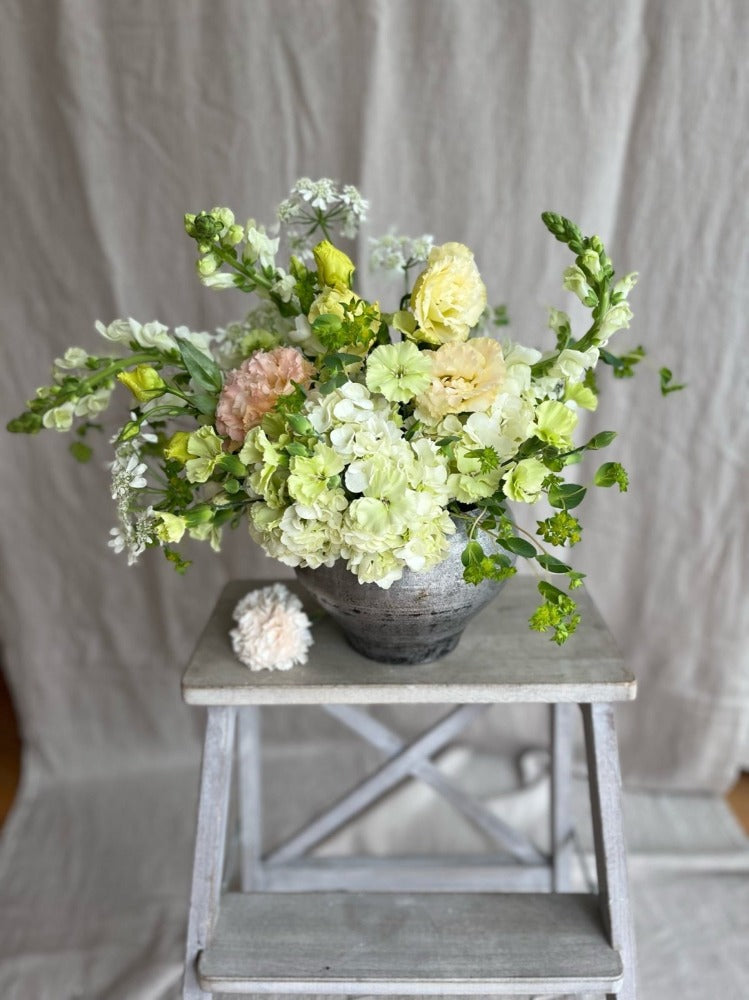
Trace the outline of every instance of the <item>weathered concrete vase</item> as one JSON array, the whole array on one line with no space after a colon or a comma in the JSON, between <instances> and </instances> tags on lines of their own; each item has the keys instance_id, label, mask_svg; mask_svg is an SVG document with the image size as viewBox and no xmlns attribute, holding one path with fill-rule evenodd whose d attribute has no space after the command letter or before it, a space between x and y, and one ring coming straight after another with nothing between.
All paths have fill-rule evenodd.
<instances>
[{"instance_id":1,"label":"weathered concrete vase","mask_svg":"<svg viewBox=\"0 0 749 1000\"><path fill-rule=\"evenodd\" d=\"M355 575L347 570L343 561L339 560L331 567L297 568L295 572L299 581L341 627L348 642L355 650L370 659L393 664L416 664L438 659L455 649L466 624L502 590L503 582L484 581L478 585L465 584L461 556L466 543L465 522L458 522L456 533L451 538L447 558L428 572L418 573L405 569L401 579L386 590L374 584L360 584ZM487 553L497 551L493 539L479 530L475 536Z\"/></svg>"}]
</instances>

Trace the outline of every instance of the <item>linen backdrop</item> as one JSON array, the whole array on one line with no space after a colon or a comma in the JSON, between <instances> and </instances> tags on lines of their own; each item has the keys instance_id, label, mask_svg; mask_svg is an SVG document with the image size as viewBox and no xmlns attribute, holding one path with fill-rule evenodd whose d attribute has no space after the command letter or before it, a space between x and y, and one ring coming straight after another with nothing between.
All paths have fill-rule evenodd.
<instances>
[{"instance_id":1,"label":"linen backdrop","mask_svg":"<svg viewBox=\"0 0 749 1000\"><path fill-rule=\"evenodd\" d=\"M749 265L746 253L749 85L745 60L749 8L740 0L510 2L439 0L178 0L5 0L0 37L3 345L0 372L3 422L16 414L67 345L96 346L93 320L129 316L204 330L242 316L249 304L241 293L207 291L194 276L194 247L182 232L182 214L222 203L265 222L297 176L330 176L356 184L372 204L357 250L365 257L368 236L389 229L464 242L474 249L492 301L508 303L512 336L533 346L549 345L545 306L570 307L559 280L569 256L539 222L542 209L560 211L602 236L620 274L637 268L642 278L631 299L636 319L617 344L647 344L650 360L634 383L606 380L600 408L586 419L589 431L620 429L610 455L629 468L630 492L593 491L584 502L585 535L575 559L641 685L638 701L620 714L625 780L654 788L725 790L749 756L747 421L746 317L749 313ZM241 531L228 538L220 556L193 545L194 567L180 580L155 552L130 569L105 546L115 514L108 493L106 434L89 466L78 466L66 452L67 439L48 431L33 439L1 434L2 655L25 738L24 796L70 781L125 782L129 776L195 764L202 717L179 700L179 673L223 583L229 578L273 576L278 570ZM542 715L519 707L502 716L502 738L517 746L543 739ZM304 735L306 716L271 712L271 736ZM658 394L657 367L668 364L689 389L664 401ZM362 265L359 276L365 293L386 292Z\"/></svg>"}]
</instances>

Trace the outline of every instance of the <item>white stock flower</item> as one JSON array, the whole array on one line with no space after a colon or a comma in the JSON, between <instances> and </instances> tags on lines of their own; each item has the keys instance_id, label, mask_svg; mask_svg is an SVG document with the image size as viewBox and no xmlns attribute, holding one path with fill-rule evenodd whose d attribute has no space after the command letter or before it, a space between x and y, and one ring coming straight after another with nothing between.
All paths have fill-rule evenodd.
<instances>
[{"instance_id":1,"label":"white stock flower","mask_svg":"<svg viewBox=\"0 0 749 1000\"><path fill-rule=\"evenodd\" d=\"M309 648L312 644L311 624L298 598L289 591L282 583L249 592L235 607L233 616L238 626L230 632L233 650L240 661L252 671L269 670L288 670L307 661Z\"/></svg>"}]
</instances>

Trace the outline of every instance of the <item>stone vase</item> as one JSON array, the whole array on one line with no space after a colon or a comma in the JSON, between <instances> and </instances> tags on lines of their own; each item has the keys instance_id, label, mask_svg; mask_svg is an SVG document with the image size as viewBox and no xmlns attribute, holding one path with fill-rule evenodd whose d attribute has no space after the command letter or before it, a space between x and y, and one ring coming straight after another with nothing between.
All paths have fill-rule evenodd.
<instances>
[{"instance_id":1,"label":"stone vase","mask_svg":"<svg viewBox=\"0 0 749 1000\"><path fill-rule=\"evenodd\" d=\"M318 603L340 626L348 642L355 650L369 659L392 664L412 664L430 662L446 655L455 648L467 623L502 590L504 582L486 580L477 585L464 583L461 556L467 540L465 522L458 520L456 533L450 538L448 554L442 562L426 572L415 572L405 568L402 578L385 590L373 583L361 584L340 559L331 567L297 568L295 572L299 581ZM475 536L487 554L497 551L493 538L479 530Z\"/></svg>"}]
</instances>

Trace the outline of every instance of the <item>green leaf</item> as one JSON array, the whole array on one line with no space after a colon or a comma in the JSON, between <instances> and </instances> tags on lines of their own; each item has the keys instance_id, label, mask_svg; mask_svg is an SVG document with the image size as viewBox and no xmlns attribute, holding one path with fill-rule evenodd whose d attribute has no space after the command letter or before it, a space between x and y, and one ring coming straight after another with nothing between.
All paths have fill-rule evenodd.
<instances>
[{"instance_id":1,"label":"green leaf","mask_svg":"<svg viewBox=\"0 0 749 1000\"><path fill-rule=\"evenodd\" d=\"M533 558L536 554L537 550L533 544L526 540L516 536L512 536L507 538L501 538L497 539L499 545L508 551L524 558Z\"/></svg>"},{"instance_id":2,"label":"green leaf","mask_svg":"<svg viewBox=\"0 0 749 1000\"><path fill-rule=\"evenodd\" d=\"M223 382L221 372L216 363L188 341L184 340L178 340L178 347L186 368L197 387L209 393L221 391Z\"/></svg>"},{"instance_id":3,"label":"green leaf","mask_svg":"<svg viewBox=\"0 0 749 1000\"><path fill-rule=\"evenodd\" d=\"M626 492L628 485L628 477L625 469L620 463L614 462L611 462L602 464L594 475L594 482L596 486L607 488L618 485L621 492Z\"/></svg>"},{"instance_id":4,"label":"green leaf","mask_svg":"<svg viewBox=\"0 0 749 1000\"><path fill-rule=\"evenodd\" d=\"M592 437L585 446L586 449L591 450L599 450L609 445L617 436L617 432L611 431L602 431Z\"/></svg>"},{"instance_id":5,"label":"green leaf","mask_svg":"<svg viewBox=\"0 0 749 1000\"><path fill-rule=\"evenodd\" d=\"M542 553L538 553L536 557L537 562L545 569L549 572L558 574L570 572L571 568L566 564L554 556Z\"/></svg>"},{"instance_id":6,"label":"green leaf","mask_svg":"<svg viewBox=\"0 0 749 1000\"><path fill-rule=\"evenodd\" d=\"M354 354L339 352L336 356L342 364L346 366L362 362L362 357L358 355Z\"/></svg>"},{"instance_id":7,"label":"green leaf","mask_svg":"<svg viewBox=\"0 0 749 1000\"><path fill-rule=\"evenodd\" d=\"M298 413L290 413L286 415L287 423L295 433L303 436L316 437L317 433L308 418L302 414Z\"/></svg>"},{"instance_id":8,"label":"green leaf","mask_svg":"<svg viewBox=\"0 0 749 1000\"><path fill-rule=\"evenodd\" d=\"M680 384L671 384L673 376L672 371L666 367L659 368L660 384L660 390L662 395L665 396L672 392L680 391L686 387L686 383Z\"/></svg>"},{"instance_id":9,"label":"green leaf","mask_svg":"<svg viewBox=\"0 0 749 1000\"><path fill-rule=\"evenodd\" d=\"M547 581L540 581L537 586L539 593L549 602L553 604L561 604L564 606L569 600L568 596L561 590Z\"/></svg>"},{"instance_id":10,"label":"green leaf","mask_svg":"<svg viewBox=\"0 0 749 1000\"><path fill-rule=\"evenodd\" d=\"M89 461L92 455L92 448L81 441L74 441L69 446L70 452L78 462L85 463Z\"/></svg>"},{"instance_id":11,"label":"green leaf","mask_svg":"<svg viewBox=\"0 0 749 1000\"><path fill-rule=\"evenodd\" d=\"M346 375L341 372L336 374L335 374L326 382L318 386L318 389L321 395L328 395L347 381Z\"/></svg>"},{"instance_id":12,"label":"green leaf","mask_svg":"<svg viewBox=\"0 0 749 1000\"><path fill-rule=\"evenodd\" d=\"M550 486L548 494L548 499L551 506L558 509L564 509L568 510L573 509L581 503L587 491L586 487L576 484L560 483L562 484L555 483Z\"/></svg>"},{"instance_id":13,"label":"green leaf","mask_svg":"<svg viewBox=\"0 0 749 1000\"><path fill-rule=\"evenodd\" d=\"M210 415L212 416L215 412L218 398L217 394L203 393L195 393L190 398L191 403L201 414Z\"/></svg>"},{"instance_id":14,"label":"green leaf","mask_svg":"<svg viewBox=\"0 0 749 1000\"><path fill-rule=\"evenodd\" d=\"M248 471L247 468L235 454L224 454L219 459L217 465L222 469L231 475L237 477L242 478L246 476Z\"/></svg>"},{"instance_id":15,"label":"green leaf","mask_svg":"<svg viewBox=\"0 0 749 1000\"><path fill-rule=\"evenodd\" d=\"M484 553L481 545L478 541L472 540L467 543L461 555L461 560L464 568L474 564L480 564L484 557Z\"/></svg>"}]
</instances>

